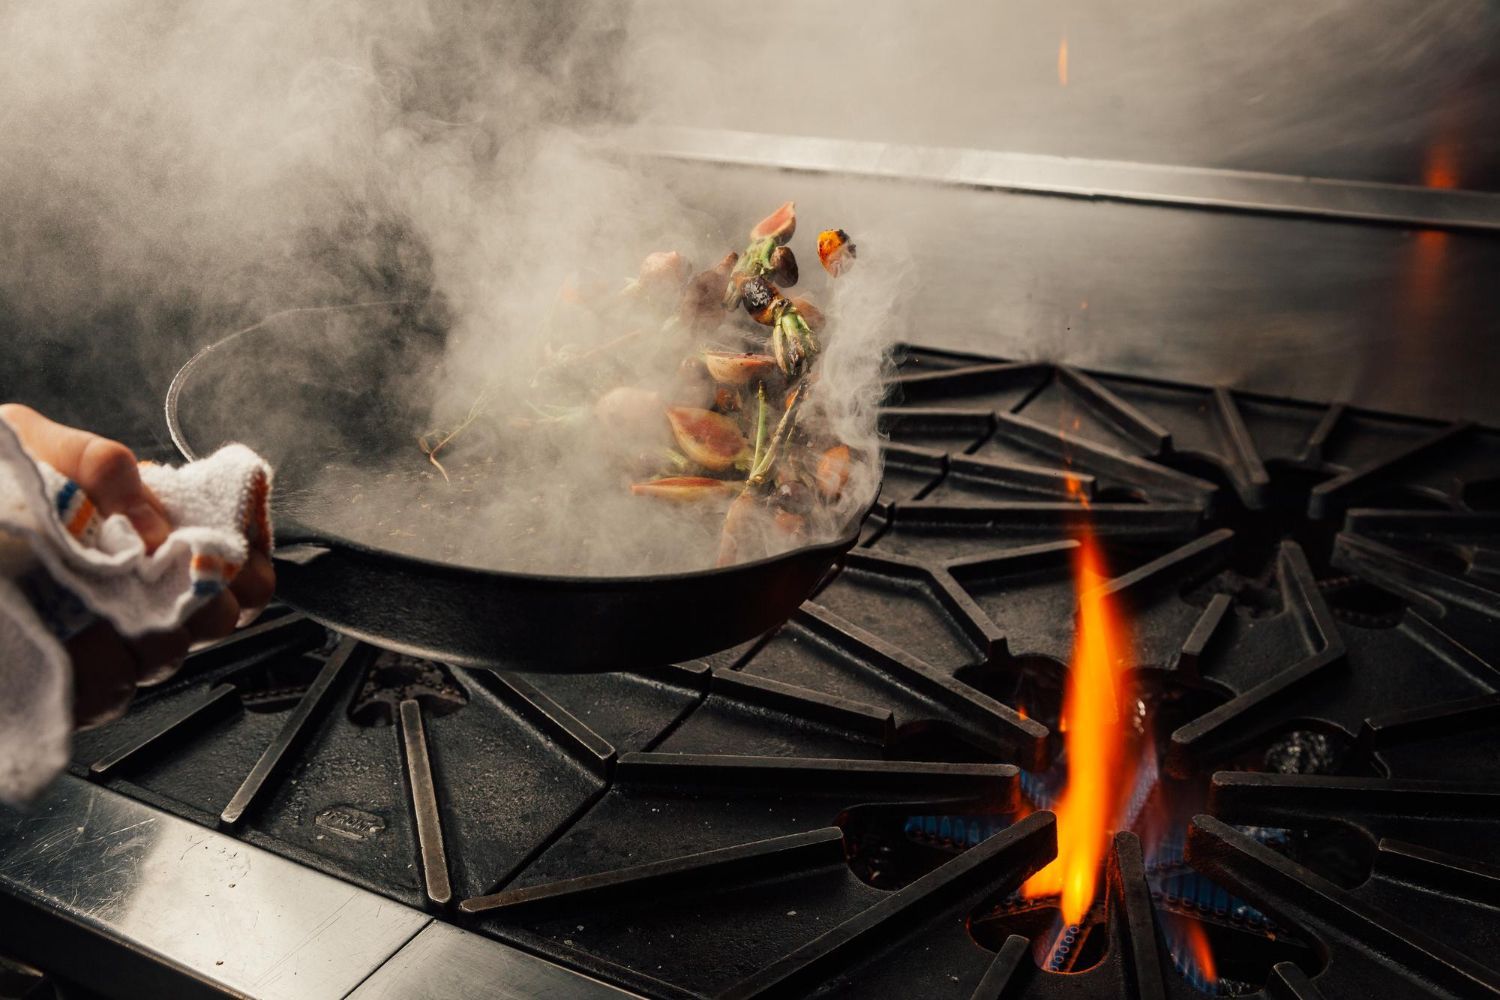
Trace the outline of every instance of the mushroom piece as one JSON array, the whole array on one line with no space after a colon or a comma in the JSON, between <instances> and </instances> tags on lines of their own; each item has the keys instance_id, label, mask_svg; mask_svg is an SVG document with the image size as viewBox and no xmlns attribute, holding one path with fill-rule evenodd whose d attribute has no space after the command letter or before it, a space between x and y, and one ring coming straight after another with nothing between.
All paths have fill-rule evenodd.
<instances>
[{"instance_id":1,"label":"mushroom piece","mask_svg":"<svg viewBox=\"0 0 1500 1000\"><path fill-rule=\"evenodd\" d=\"M688 407L669 407L666 412L679 448L689 460L711 471L725 471L748 457L749 449L745 438L733 419L710 410Z\"/></svg>"},{"instance_id":2,"label":"mushroom piece","mask_svg":"<svg viewBox=\"0 0 1500 1000\"><path fill-rule=\"evenodd\" d=\"M771 238L779 246L786 244L794 234L796 225L795 202L788 201L756 225L750 232L750 241L754 243Z\"/></svg>"},{"instance_id":3,"label":"mushroom piece","mask_svg":"<svg viewBox=\"0 0 1500 1000\"><path fill-rule=\"evenodd\" d=\"M735 353L710 351L704 353L703 360L709 374L717 383L736 386L745 385L757 378L764 378L777 368L776 359L770 355L747 353Z\"/></svg>"},{"instance_id":4,"label":"mushroom piece","mask_svg":"<svg viewBox=\"0 0 1500 1000\"><path fill-rule=\"evenodd\" d=\"M778 285L782 287L791 287L797 283L799 275L797 262L791 248L784 246L780 246L771 252L768 261L768 276Z\"/></svg>"}]
</instances>

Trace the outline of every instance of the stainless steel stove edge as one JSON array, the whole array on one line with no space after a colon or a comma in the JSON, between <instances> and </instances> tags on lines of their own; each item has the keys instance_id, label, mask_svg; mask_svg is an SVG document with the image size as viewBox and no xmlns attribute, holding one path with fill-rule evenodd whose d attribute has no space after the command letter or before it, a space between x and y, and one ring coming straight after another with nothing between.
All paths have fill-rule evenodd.
<instances>
[{"instance_id":1,"label":"stainless steel stove edge","mask_svg":"<svg viewBox=\"0 0 1500 1000\"><path fill-rule=\"evenodd\" d=\"M424 996L625 1000L629 994L533 956L436 920L426 914L66 774L26 809L0 808L0 944L11 956L110 997L243 997L271 1000Z\"/></svg>"}]
</instances>

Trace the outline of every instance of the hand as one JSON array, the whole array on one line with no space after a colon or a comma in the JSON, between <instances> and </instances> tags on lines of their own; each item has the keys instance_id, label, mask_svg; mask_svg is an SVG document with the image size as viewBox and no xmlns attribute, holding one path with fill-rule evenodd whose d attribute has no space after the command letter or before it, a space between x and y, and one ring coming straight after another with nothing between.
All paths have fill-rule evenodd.
<instances>
[{"instance_id":1,"label":"hand","mask_svg":"<svg viewBox=\"0 0 1500 1000\"><path fill-rule=\"evenodd\" d=\"M193 644L223 637L267 604L276 585L270 559L253 552L230 584L177 630L150 634L128 641L106 623L98 621L66 644L74 667L74 718L78 726L97 725L123 715L138 685L158 683L173 675ZM102 515L125 514L151 552L163 542L172 529L158 500L141 481L135 456L124 444L51 421L24 405L0 404L0 418L7 420L31 453L80 485Z\"/></svg>"}]
</instances>

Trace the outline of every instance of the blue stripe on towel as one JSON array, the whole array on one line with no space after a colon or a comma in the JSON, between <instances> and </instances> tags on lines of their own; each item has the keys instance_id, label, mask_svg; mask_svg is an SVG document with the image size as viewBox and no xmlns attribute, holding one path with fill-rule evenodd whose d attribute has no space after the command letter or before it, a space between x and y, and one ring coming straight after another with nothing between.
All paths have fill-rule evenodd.
<instances>
[{"instance_id":1,"label":"blue stripe on towel","mask_svg":"<svg viewBox=\"0 0 1500 1000\"><path fill-rule=\"evenodd\" d=\"M56 498L56 508L59 516L65 516L70 503L79 490L78 483L68 480L59 491Z\"/></svg>"}]
</instances>

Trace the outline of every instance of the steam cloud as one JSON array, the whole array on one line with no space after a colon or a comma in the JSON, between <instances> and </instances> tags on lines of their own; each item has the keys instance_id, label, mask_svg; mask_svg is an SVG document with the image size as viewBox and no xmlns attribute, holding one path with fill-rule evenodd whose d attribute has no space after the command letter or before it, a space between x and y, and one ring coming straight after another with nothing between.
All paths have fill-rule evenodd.
<instances>
[{"instance_id":1,"label":"steam cloud","mask_svg":"<svg viewBox=\"0 0 1500 1000\"><path fill-rule=\"evenodd\" d=\"M492 403L452 458L455 468L492 459L496 473L448 488L410 442L376 468L346 440L345 411L300 409L279 391L282 381L327 379L328 357L298 373L283 352L259 358L223 390L226 409L243 417L243 438L278 459L316 449L334 455L323 479L283 498L310 522L343 515L336 527L369 543L490 566L591 573L663 571L711 564L717 524L631 495L597 452L542 433L515 434L516 415L549 348L588 349L624 331L557 323L557 291L566 281L628 279L651 250L679 250L701 269L744 244L747 227L775 205L744 205L733 218L709 217L681 205L644 164L604 154L589 137L594 126L649 114L635 88L630 5L451 2L225 3L18 1L0 8L0 184L7 210L0 214L0 335L25 344L19 384L56 381L47 371L113 371L111 408L139 427L157 410L161 387L194 346L287 308L399 300L384 318L404 330L448 332L442 361L399 374L414 421L452 422L483 390ZM828 432L870 457L840 503L809 528L813 537L835 534L876 489L874 412L891 301L902 284L898 257L877 252L881 235L847 219L806 219L797 241L803 285L832 319L821 369ZM837 288L823 286L809 234L839 224L850 227L867 251ZM685 341L627 353L588 394L615 384L653 384L697 345ZM347 351L345 370L367 358L370 312L308 319L308 334ZM422 358L416 344L386 345L387 359Z\"/></svg>"}]
</instances>

